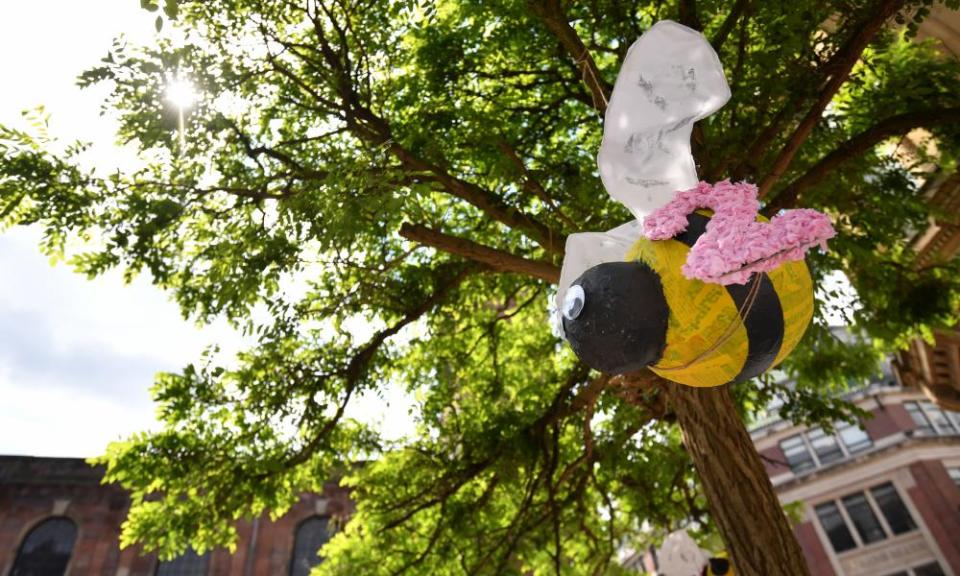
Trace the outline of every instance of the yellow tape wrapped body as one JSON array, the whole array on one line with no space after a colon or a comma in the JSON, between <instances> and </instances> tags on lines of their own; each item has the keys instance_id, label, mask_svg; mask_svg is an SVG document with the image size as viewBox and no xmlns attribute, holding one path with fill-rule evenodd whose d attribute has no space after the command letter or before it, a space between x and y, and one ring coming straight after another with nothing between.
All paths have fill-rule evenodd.
<instances>
[{"instance_id":1,"label":"yellow tape wrapped body","mask_svg":"<svg viewBox=\"0 0 960 576\"><path fill-rule=\"evenodd\" d=\"M681 271L690 249L686 244L675 239L656 241L640 238L627 254L627 261L641 260L659 274L670 313L663 356L650 369L669 380L696 387L715 386L731 382L740 374L747 360L750 344L741 314L751 314L749 303L740 310L725 286L685 278ZM788 262L767 274L782 308L783 330L778 352L770 367L777 365L790 353L800 340L813 315L813 289L811 277L804 261Z\"/></svg>"}]
</instances>

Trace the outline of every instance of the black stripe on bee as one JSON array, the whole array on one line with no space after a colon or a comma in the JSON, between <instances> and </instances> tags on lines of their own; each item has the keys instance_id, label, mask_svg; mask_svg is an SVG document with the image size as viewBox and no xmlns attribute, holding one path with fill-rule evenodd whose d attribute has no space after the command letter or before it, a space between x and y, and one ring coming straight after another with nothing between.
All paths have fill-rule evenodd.
<instances>
[{"instance_id":1,"label":"black stripe on bee","mask_svg":"<svg viewBox=\"0 0 960 576\"><path fill-rule=\"evenodd\" d=\"M782 306L773 284L765 272L758 277L754 275L743 285L732 284L725 287L741 315L748 340L748 352L743 366L732 382L741 382L758 376L771 367L782 345L785 327ZM673 238L691 247L705 231L710 218L695 212L687 216L688 225L686 230ZM757 280L759 284L752 305L744 306Z\"/></svg>"}]
</instances>

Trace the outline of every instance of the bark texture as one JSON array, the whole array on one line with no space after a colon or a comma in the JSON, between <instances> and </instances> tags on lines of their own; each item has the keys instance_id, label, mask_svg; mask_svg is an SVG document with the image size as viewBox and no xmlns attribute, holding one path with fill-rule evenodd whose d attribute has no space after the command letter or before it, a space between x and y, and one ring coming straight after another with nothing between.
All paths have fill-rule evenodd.
<instances>
[{"instance_id":1,"label":"bark texture","mask_svg":"<svg viewBox=\"0 0 960 576\"><path fill-rule=\"evenodd\" d=\"M737 576L770 576L775 575L808 576L809 572L802 550L784 513L750 437L736 408L728 386L696 388L670 383L667 387L670 402L682 431L686 447L695 465L708 501L711 516L717 524L733 560Z\"/></svg>"}]
</instances>

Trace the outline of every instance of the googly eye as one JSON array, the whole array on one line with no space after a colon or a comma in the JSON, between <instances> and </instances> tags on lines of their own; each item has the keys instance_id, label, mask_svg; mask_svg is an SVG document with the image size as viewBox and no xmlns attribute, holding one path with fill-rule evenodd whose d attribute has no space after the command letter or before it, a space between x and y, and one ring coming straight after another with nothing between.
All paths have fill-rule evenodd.
<instances>
[{"instance_id":1,"label":"googly eye","mask_svg":"<svg viewBox=\"0 0 960 576\"><path fill-rule=\"evenodd\" d=\"M573 320L577 318L583 309L585 302L585 295L581 285L572 285L567 291L564 297L563 307L562 312L564 317L568 320Z\"/></svg>"}]
</instances>

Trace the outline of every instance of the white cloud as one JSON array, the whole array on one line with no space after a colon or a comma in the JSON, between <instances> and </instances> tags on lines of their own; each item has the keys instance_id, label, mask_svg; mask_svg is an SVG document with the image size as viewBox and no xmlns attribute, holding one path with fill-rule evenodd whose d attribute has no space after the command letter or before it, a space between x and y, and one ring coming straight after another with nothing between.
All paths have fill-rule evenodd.
<instances>
[{"instance_id":1,"label":"white cloud","mask_svg":"<svg viewBox=\"0 0 960 576\"><path fill-rule=\"evenodd\" d=\"M126 287L116 272L89 282L63 266L51 267L37 249L38 229L13 229L0 236L0 453L71 456L98 455L109 441L154 425L155 419L147 390L158 370L175 370L198 357L205 345L218 340L233 346L240 340L222 324L202 331L181 319L177 306L143 277ZM6 3L0 23L0 78L5 88L0 92L0 123L24 128L21 111L43 104L51 117L49 134L66 142L80 139L95 144L85 159L99 167L124 166L136 161L131 147L122 149L114 144L116 123L99 112L107 87L81 91L76 85L76 76L105 56L114 38L124 33L133 43L155 42L153 17L131 0L98 0L92 3L69 0Z\"/></svg>"},{"instance_id":2,"label":"white cloud","mask_svg":"<svg viewBox=\"0 0 960 576\"><path fill-rule=\"evenodd\" d=\"M168 312L177 320L176 309L162 294L141 283L127 290L116 276L88 282L63 267L51 268L37 249L38 230L10 230L0 237L0 453L70 456L88 456L100 453L108 441L150 425L154 420L147 390L156 370L179 368L201 346L202 337L193 326L161 319ZM76 87L76 76L104 56L114 37L122 33L148 42L152 34L151 16L129 0L86 2L50 0L6 3L0 23L0 77L5 88L0 92L0 123L23 127L20 111L43 104L51 115L50 134L67 141L79 139L96 143L88 159L96 164L129 162L131 152L113 145L115 124L99 115L104 89L83 91Z\"/></svg>"},{"instance_id":3,"label":"white cloud","mask_svg":"<svg viewBox=\"0 0 960 576\"><path fill-rule=\"evenodd\" d=\"M153 425L155 419L147 391L157 371L173 371L196 359L208 344L218 341L227 352L238 349L242 340L222 322L202 329L182 319L178 306L142 277L125 286L118 272L111 272L90 282L64 265L52 267L36 248L41 232L35 228L17 228L0 235L0 371L0 453L71 456L88 456L100 453L107 442Z\"/></svg>"}]
</instances>

